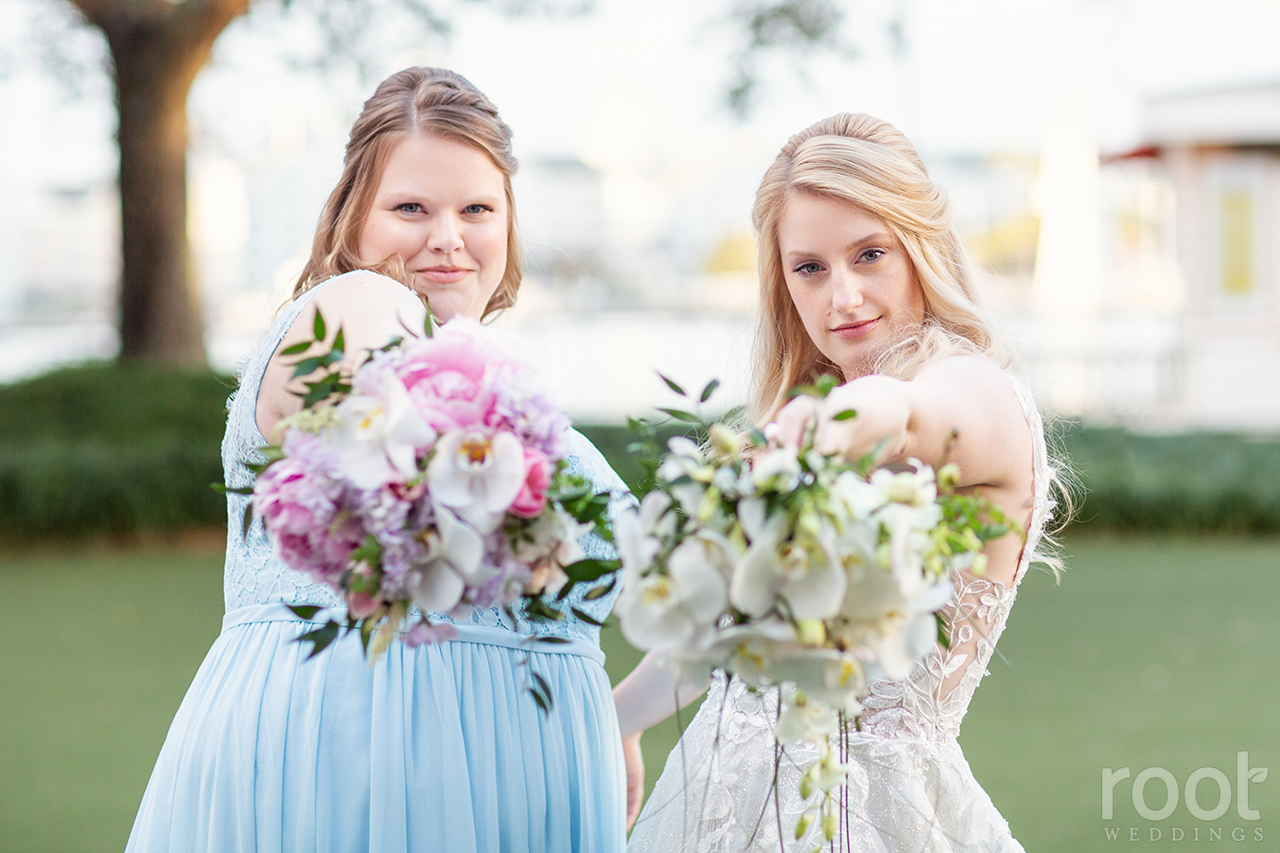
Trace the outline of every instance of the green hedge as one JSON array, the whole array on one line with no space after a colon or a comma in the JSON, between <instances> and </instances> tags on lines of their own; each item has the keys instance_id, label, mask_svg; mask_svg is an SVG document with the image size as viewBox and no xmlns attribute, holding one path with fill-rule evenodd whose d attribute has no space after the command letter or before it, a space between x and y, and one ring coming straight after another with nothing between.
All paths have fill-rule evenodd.
<instances>
[{"instance_id":1,"label":"green hedge","mask_svg":"<svg viewBox=\"0 0 1280 853\"><path fill-rule=\"evenodd\" d=\"M225 403L235 381L208 370L176 370L144 365L91 364L52 372L36 378L0 387L0 537L7 539L40 538L45 539L149 531L173 531L225 524L225 499L208 486L221 479L220 444L226 418Z\"/></svg>"},{"instance_id":2,"label":"green hedge","mask_svg":"<svg viewBox=\"0 0 1280 853\"><path fill-rule=\"evenodd\" d=\"M1158 435L1129 433L1123 429L1075 426L1062 435L1062 445L1086 490L1076 524L1116 530L1280 533L1280 436L1262 437L1204 432Z\"/></svg>"},{"instance_id":3,"label":"green hedge","mask_svg":"<svg viewBox=\"0 0 1280 853\"><path fill-rule=\"evenodd\" d=\"M232 379L209 371L173 371L154 367L96 364L61 370L0 388L0 539L42 539L221 526L225 520L225 500L208 486L221 478L219 449ZM1117 429L1065 425L1059 439L1087 491L1075 519L1078 525L1119 530L1158 530L1280 532L1280 436L1265 439L1223 434L1138 435ZM625 451L633 436L621 426L581 426L629 484L636 487L644 471Z\"/></svg>"}]
</instances>

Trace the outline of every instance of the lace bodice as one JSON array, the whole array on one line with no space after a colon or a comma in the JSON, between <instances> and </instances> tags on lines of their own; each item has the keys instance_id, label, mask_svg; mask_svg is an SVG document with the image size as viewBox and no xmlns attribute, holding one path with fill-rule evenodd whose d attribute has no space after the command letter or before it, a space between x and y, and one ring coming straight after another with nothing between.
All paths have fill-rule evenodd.
<instances>
[{"instance_id":1,"label":"lace bodice","mask_svg":"<svg viewBox=\"0 0 1280 853\"><path fill-rule=\"evenodd\" d=\"M339 603L334 591L283 564L259 519L254 518L246 536L241 534L249 497L228 492L228 537L224 575L224 599L227 612L253 604L312 604L329 607ZM269 361L292 324L315 295L334 278L300 295L283 311L258 348L247 356L239 372L239 387L228 400L228 420L221 451L226 486L239 487L250 485L254 478L244 463L265 461L259 449L268 443L257 427L256 410L259 387ZM472 612L467 620L455 620L443 614L430 614L433 620L511 629L526 633L587 640L598 644L598 628L571 615L556 622L531 622L523 618L524 609L518 601L515 607L516 624L512 624L498 606ZM596 488L612 492L611 515L616 515L633 497L597 449L580 432L570 432L569 472L586 477ZM594 600L585 600L591 586L577 585L562 609L568 615L572 606L601 621L610 613L617 590ZM607 560L615 555L611 545L592 532L578 542L588 557Z\"/></svg>"},{"instance_id":2,"label":"lace bodice","mask_svg":"<svg viewBox=\"0 0 1280 853\"><path fill-rule=\"evenodd\" d=\"M929 656L915 665L907 679L899 681L885 679L871 683L869 696L863 701L863 731L883 737L905 737L952 740L958 736L962 720L979 682L987 673L987 667L1014 602L1017 586L1039 549L1046 524L1054 506L1049 494L1050 473L1042 420L1027 386L1016 380L1012 380L1033 438L1033 507L1021 556L1011 584L975 576L970 571L952 572L953 595L944 613L949 641L945 649L939 644Z\"/></svg>"}]
</instances>

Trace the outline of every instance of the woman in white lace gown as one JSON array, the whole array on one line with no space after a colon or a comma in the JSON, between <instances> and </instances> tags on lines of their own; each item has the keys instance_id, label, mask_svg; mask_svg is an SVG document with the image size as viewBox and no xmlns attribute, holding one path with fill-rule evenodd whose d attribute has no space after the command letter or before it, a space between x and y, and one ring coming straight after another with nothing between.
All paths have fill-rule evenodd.
<instances>
[{"instance_id":1,"label":"woman in white lace gown","mask_svg":"<svg viewBox=\"0 0 1280 853\"><path fill-rule=\"evenodd\" d=\"M761 306L755 360L754 417L757 423L775 422L779 441L798 443L803 430L816 427L819 447L856 457L884 443L883 462L917 458L936 466L949 459L959 464L965 489L994 501L1026 531L989 543L983 576L958 572L945 616L948 637L904 679L872 682L858 730L844 735L849 775L835 851L1021 851L1009 828L973 775L957 741L960 724L1012 607L1017 586L1035 555L1053 505L1049 493L1052 477L1040 416L1026 387L1012 375L1013 359L983 306L982 283L951 224L949 208L911 143L892 126L865 115L842 114L816 123L790 139L763 178L753 211L760 244ZM803 808L798 775L817 755L809 746L789 747L775 760L776 692L755 693L720 676L672 754L629 839L628 851L809 851L825 845L818 821L798 841L793 834ZM676 688L651 656L615 690L633 787L643 770L637 764L639 732L672 711ZM787 389L810 380L818 372L845 381L822 403L808 396L787 403ZM859 415L837 422L829 416L851 408Z\"/></svg>"}]
</instances>

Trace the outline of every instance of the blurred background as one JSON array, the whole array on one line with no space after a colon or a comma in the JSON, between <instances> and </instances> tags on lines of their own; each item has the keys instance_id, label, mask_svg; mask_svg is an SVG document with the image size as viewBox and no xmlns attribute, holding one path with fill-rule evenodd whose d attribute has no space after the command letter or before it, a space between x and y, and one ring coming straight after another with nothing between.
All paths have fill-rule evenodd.
<instances>
[{"instance_id":1,"label":"blurred background","mask_svg":"<svg viewBox=\"0 0 1280 853\"><path fill-rule=\"evenodd\" d=\"M1033 573L961 738L977 774L1028 850L1105 850L1137 831L1144 846L1277 848L1280 843L1280 739L1276 726L1280 537L1280 6L1271 0L703 0L252 0L149 2L6 0L0 7L0 594L12 609L0 637L0 851L120 850L166 727L220 622L220 498L203 485L220 478L217 448L236 361L261 337L301 269L320 207L338 174L347 128L378 79L408 64L446 65L466 75L495 101L516 134L518 211L530 261L519 304L496 322L523 342L548 389L632 479L621 422L673 402L656 369L691 387L719 377L723 407L743 401L755 301L750 205L758 179L788 135L835 111L865 111L892 121L913 140L952 201L961 231L994 277L1033 386L1087 491L1064 545L1070 569L1060 585ZM1262 817L1198 818L1184 791L1168 819L1147 820L1121 784L1112 821L1100 814L1103 768L1166 768L1181 784L1198 768L1216 767ZM652 781L677 733L674 721L645 739ZM1250 788L1236 779L1238 752L1254 767L1279 767ZM633 654L609 633L611 674L624 674ZM181 52L164 43L165 27L199 34ZM1152 785L1145 802L1160 806L1165 789Z\"/></svg>"}]
</instances>

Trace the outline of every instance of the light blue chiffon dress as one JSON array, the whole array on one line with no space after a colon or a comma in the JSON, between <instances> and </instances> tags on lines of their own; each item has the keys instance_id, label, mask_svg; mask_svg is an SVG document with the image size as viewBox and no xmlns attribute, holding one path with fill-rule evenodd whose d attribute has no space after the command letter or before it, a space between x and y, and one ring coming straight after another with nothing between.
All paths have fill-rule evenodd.
<instances>
[{"instance_id":1,"label":"light blue chiffon dress","mask_svg":"<svg viewBox=\"0 0 1280 853\"><path fill-rule=\"evenodd\" d=\"M333 592L282 565L258 520L241 536L246 496L229 495L224 624L179 708L157 760L126 848L129 853L224 853L234 851L318 853L466 851L549 853L619 851L624 847L625 782L619 731L596 627L571 617L551 624L509 619L497 608L471 614L454 641L408 649L398 641L370 667L357 636L343 636L314 659L306 659L311 645L294 641L313 626L291 615L284 604L337 605ZM253 458L264 441L255 422L256 397L267 362L315 289L289 306L242 371L240 390L232 397L222 455L228 485L251 482L241 461ZM575 431L570 466L623 503L630 497L599 451ZM579 587L569 603L600 620L608 614L613 594L588 602ZM550 685L554 707L544 715L528 690L535 671ZM612 556L606 542L591 534L580 542L590 557Z\"/></svg>"}]
</instances>

